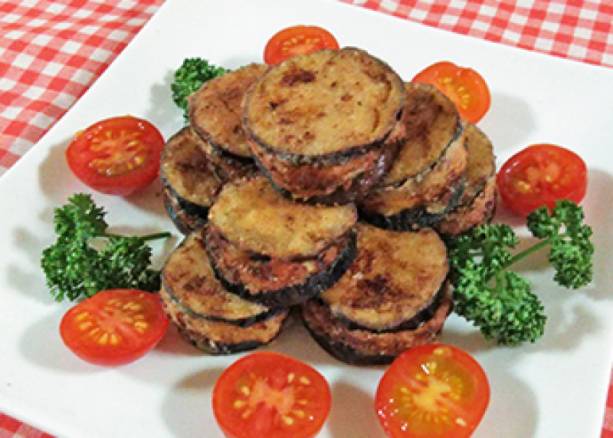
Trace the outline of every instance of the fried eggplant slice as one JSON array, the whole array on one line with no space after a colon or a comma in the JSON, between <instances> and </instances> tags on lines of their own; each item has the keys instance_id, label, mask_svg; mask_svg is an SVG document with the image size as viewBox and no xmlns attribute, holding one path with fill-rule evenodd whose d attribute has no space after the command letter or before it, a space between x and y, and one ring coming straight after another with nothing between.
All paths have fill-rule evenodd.
<instances>
[{"instance_id":1,"label":"fried eggplant slice","mask_svg":"<svg viewBox=\"0 0 613 438\"><path fill-rule=\"evenodd\" d=\"M340 360L349 364L366 365L388 364L394 360L399 354L412 347L435 341L442 330L445 321L452 308L452 289L449 283L445 283L444 294L431 319L425 321L417 328L410 330L379 332L356 328L350 328L332 314L330 308L319 300L311 300L302 306L302 319L307 329L319 345L330 354Z\"/></svg>"},{"instance_id":2,"label":"fried eggplant slice","mask_svg":"<svg viewBox=\"0 0 613 438\"><path fill-rule=\"evenodd\" d=\"M279 159L295 164L308 164L316 162L329 164L345 160L349 157L362 154L370 148L380 146L395 126L404 105L405 95L402 82L396 73L387 65L363 51L355 48L345 48L339 51L323 50L311 54L293 57L268 71L254 86L246 96L243 124L250 138Z\"/></svg>"},{"instance_id":3,"label":"fried eggplant slice","mask_svg":"<svg viewBox=\"0 0 613 438\"><path fill-rule=\"evenodd\" d=\"M241 123L241 106L246 90L262 76L267 69L266 65L256 64L250 64L204 83L202 87L189 97L189 112L190 124L199 135L213 146L238 158L251 158L251 153Z\"/></svg>"},{"instance_id":4,"label":"fried eggplant slice","mask_svg":"<svg viewBox=\"0 0 613 438\"><path fill-rule=\"evenodd\" d=\"M350 204L341 206L320 206L300 204L289 201L277 192L263 175L232 182L225 185L209 212L209 223L221 233L224 238L241 249L257 254L285 260L315 256L348 232L354 225L357 219L357 214L354 206Z\"/></svg>"},{"instance_id":5,"label":"fried eggplant slice","mask_svg":"<svg viewBox=\"0 0 613 438\"><path fill-rule=\"evenodd\" d=\"M284 322L289 314L287 309L279 310L266 319L254 323L246 327L238 326L234 324L197 317L190 313L186 312L184 308L176 305L175 301L171 298L166 290L162 287L160 294L165 309L170 319L177 327L182 336L195 347L210 354L221 355L236 353L253 349L271 342L280 334Z\"/></svg>"},{"instance_id":6,"label":"fried eggplant slice","mask_svg":"<svg viewBox=\"0 0 613 438\"><path fill-rule=\"evenodd\" d=\"M214 354L224 354L253 348L265 344L276 337L287 314L287 309L271 308L244 300L223 288L216 278L211 268L200 232L195 232L186 237L180 246L171 254L162 271L162 287L161 296L166 312L184 336L197 347Z\"/></svg>"},{"instance_id":7,"label":"fried eggplant slice","mask_svg":"<svg viewBox=\"0 0 613 438\"><path fill-rule=\"evenodd\" d=\"M189 203L181 203L178 197L167 187L163 186L161 193L165 209L177 229L183 234L188 234L201 228L207 221L208 207L204 206L199 206Z\"/></svg>"},{"instance_id":8,"label":"fried eggplant slice","mask_svg":"<svg viewBox=\"0 0 613 438\"><path fill-rule=\"evenodd\" d=\"M179 247L175 249L167 261L162 271L162 284L174 303L194 317L223 322L240 326L248 326L260 320L267 319L274 310L261 305L244 300L232 293L227 291L217 280L211 267L205 248L205 244L201 232L195 232L186 237Z\"/></svg>"},{"instance_id":9,"label":"fried eggplant slice","mask_svg":"<svg viewBox=\"0 0 613 438\"><path fill-rule=\"evenodd\" d=\"M187 126L171 137L165 145L161 158L160 175L164 189L163 194L166 208L174 223L183 233L188 232L197 228L206 222L208 210L224 182L204 152L200 149L199 141Z\"/></svg>"},{"instance_id":10,"label":"fried eggplant slice","mask_svg":"<svg viewBox=\"0 0 613 438\"><path fill-rule=\"evenodd\" d=\"M229 290L248 300L271 306L289 306L299 304L317 295L331 286L341 277L354 259L356 251L356 233L350 232L315 256L296 260L287 260L265 257L242 250L229 242L213 227L209 227L206 232L205 244L214 270L221 283Z\"/></svg>"},{"instance_id":11,"label":"fried eggplant slice","mask_svg":"<svg viewBox=\"0 0 613 438\"><path fill-rule=\"evenodd\" d=\"M462 123L455 106L445 95L429 84L405 83L406 97L406 102L401 121L405 125L406 133L406 138L392 167L381 183L382 186L393 186L397 187L412 179L417 180L421 179L428 173L434 170L436 165L441 162L448 149L462 133Z\"/></svg>"},{"instance_id":12,"label":"fried eggplant slice","mask_svg":"<svg viewBox=\"0 0 613 438\"><path fill-rule=\"evenodd\" d=\"M446 216L437 226L437 230L445 236L456 236L465 232L478 225L490 222L494 215L497 202L497 196L495 175L487 181L485 186L479 194L474 198L470 204L461 206Z\"/></svg>"},{"instance_id":13,"label":"fried eggplant slice","mask_svg":"<svg viewBox=\"0 0 613 438\"><path fill-rule=\"evenodd\" d=\"M364 196L380 180L390 167L404 136L404 125L398 123L404 103L404 91L401 80L387 65L358 49L348 48L338 51L323 50L313 54L294 57L267 72L248 93L245 102L243 125L251 141L250 146L259 166L281 192L292 199L327 204L352 202Z\"/></svg>"},{"instance_id":14,"label":"fried eggplant slice","mask_svg":"<svg viewBox=\"0 0 613 438\"><path fill-rule=\"evenodd\" d=\"M272 183L273 187L289 199L317 204L339 205L349 203L364 198L386 173L392 165L403 137L403 126L398 122L397 127L384 143L382 148L370 150L363 154L335 164L326 165L308 164L293 165L278 159L254 143L250 142L256 162L262 173L266 175Z\"/></svg>"},{"instance_id":15,"label":"fried eggplant slice","mask_svg":"<svg viewBox=\"0 0 613 438\"><path fill-rule=\"evenodd\" d=\"M423 311L432 306L448 273L448 263L446 247L436 232L431 229L423 229L416 232L401 232L385 230L364 224L358 224L357 229L358 240L357 247L357 255L353 263L337 283L322 294L319 298L327 305L334 316L350 322L365 329L377 331L391 330L413 319Z\"/></svg>"},{"instance_id":16,"label":"fried eggplant slice","mask_svg":"<svg viewBox=\"0 0 613 438\"><path fill-rule=\"evenodd\" d=\"M408 102L401 121L406 125L408 134L407 139L400 148L399 155L381 184L364 199L360 201L359 205L362 216L368 221L380 227L401 230L409 230L433 225L441 221L446 213L457 207L464 189L464 176L467 166L467 152L465 144L465 135L454 105L443 95L431 86L411 84L407 84Z\"/></svg>"},{"instance_id":17,"label":"fried eggplant slice","mask_svg":"<svg viewBox=\"0 0 613 438\"><path fill-rule=\"evenodd\" d=\"M495 157L493 150L493 145L489 139L479 128L472 124L467 124L465 128L467 156L466 177L466 186L459 207L468 206L481 194L496 172Z\"/></svg>"},{"instance_id":18,"label":"fried eggplant slice","mask_svg":"<svg viewBox=\"0 0 613 438\"><path fill-rule=\"evenodd\" d=\"M427 227L434 227L444 219L448 213L452 211L458 206L464 190L464 177L462 176L453 183L437 198L428 203L421 203L419 197L411 197L404 192L391 189L384 198L374 201L372 197L369 201L360 204L360 219L381 228L399 231L409 231ZM383 208L401 205L403 209L394 209L398 212L387 215L376 210L379 205Z\"/></svg>"},{"instance_id":19,"label":"fried eggplant slice","mask_svg":"<svg viewBox=\"0 0 613 438\"><path fill-rule=\"evenodd\" d=\"M468 154L465 189L458 206L445 217L436 227L439 232L447 236L454 236L467 231L477 225L488 222L493 217L497 198L495 176L496 172L495 159L492 143L480 129L471 124L467 124L465 131L466 135L466 145Z\"/></svg>"}]
</instances>

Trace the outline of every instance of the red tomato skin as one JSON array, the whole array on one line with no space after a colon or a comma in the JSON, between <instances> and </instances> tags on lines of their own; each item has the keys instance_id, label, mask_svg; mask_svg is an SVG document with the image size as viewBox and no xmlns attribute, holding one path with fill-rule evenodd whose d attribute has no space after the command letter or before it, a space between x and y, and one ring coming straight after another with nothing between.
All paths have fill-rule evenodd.
<instances>
[{"instance_id":1,"label":"red tomato skin","mask_svg":"<svg viewBox=\"0 0 613 438\"><path fill-rule=\"evenodd\" d=\"M374 409L380 423L387 436L391 438L469 438L482 419L489 404L490 398L490 387L488 378L483 369L475 359L467 353L452 345L436 343L434 344L426 344L409 349L396 358L385 372L380 381L376 391ZM390 391L400 383L394 379L399 375L404 378L407 374L409 366L418 359L432 354L439 346L452 350L454 360L469 371L474 381L478 383L473 402L468 408L474 410L470 419L471 423L467 427L454 429L442 434L438 433L429 435L419 434L414 434L409 431L400 429L392 417L388 418L385 414L387 405L391 398Z\"/></svg>"},{"instance_id":2,"label":"red tomato skin","mask_svg":"<svg viewBox=\"0 0 613 438\"><path fill-rule=\"evenodd\" d=\"M330 49L335 50L339 49L339 45L336 39L329 31L317 26L298 25L282 29L270 38L265 47L263 58L266 64L273 65L277 64L287 59L292 55L312 53L312 52L323 49ZM304 37L310 37L319 38L320 43L308 50L300 50L299 53L286 54L282 53L282 47L285 42L290 40L294 37Z\"/></svg>"},{"instance_id":3,"label":"red tomato skin","mask_svg":"<svg viewBox=\"0 0 613 438\"><path fill-rule=\"evenodd\" d=\"M60 323L60 335L65 346L82 360L91 364L103 366L118 366L127 364L139 359L156 346L167 331L169 321L162 309L162 304L158 294L134 289L110 289L102 291L74 306L65 313ZM130 345L126 348L118 348L113 354L109 354L108 349L102 346L91 345L87 346L78 344L79 339L75 336L72 319L75 315L91 306L95 309L102 302L117 296L117 294L134 296L142 293L154 303L156 314L156 321L155 331L147 342L140 345Z\"/></svg>"},{"instance_id":4,"label":"red tomato skin","mask_svg":"<svg viewBox=\"0 0 613 438\"><path fill-rule=\"evenodd\" d=\"M318 371L306 364L289 356L272 352L256 352L245 356L226 368L217 381L214 388L212 398L212 406L215 417L219 426L227 438L258 438L262 436L269 438L312 438L316 436L323 426L330 410L331 402L331 393L328 384L323 376ZM272 375L276 370L281 372L286 369L308 372L309 376L320 390L317 407L322 413L318 421L309 424L307 430L277 431L264 435L248 430L246 425L237 425L236 420L226 414L227 402L229 395L230 385L238 380L245 370L259 369L263 363ZM279 376L269 375L269 381L274 385L281 380ZM271 408L262 408L266 413L273 415L274 413Z\"/></svg>"},{"instance_id":5,"label":"red tomato skin","mask_svg":"<svg viewBox=\"0 0 613 438\"><path fill-rule=\"evenodd\" d=\"M497 175L497 187L501 198L506 207L515 214L525 217L534 210L542 206L547 206L551 211L555 206L556 201L564 199L579 203L583 200L587 192L588 176L587 166L583 159L576 153L566 148L551 144L543 143L529 146L510 157L500 169ZM557 190L547 191L538 197L518 194L512 187L512 182L516 176L516 172L536 158L543 163L557 161L565 165L566 172L572 174L572 185L561 186Z\"/></svg>"},{"instance_id":6,"label":"red tomato skin","mask_svg":"<svg viewBox=\"0 0 613 438\"><path fill-rule=\"evenodd\" d=\"M471 123L475 124L480 121L489 110L491 103L491 95L486 80L475 70L470 68L462 67L448 61L443 61L430 65L416 75L412 81L429 84L434 86L454 102L463 119ZM465 85L469 92L477 101L477 105L474 105L470 108L462 108L459 101L455 95L450 95L443 85L438 80L445 75L461 82Z\"/></svg>"},{"instance_id":7,"label":"red tomato skin","mask_svg":"<svg viewBox=\"0 0 613 438\"><path fill-rule=\"evenodd\" d=\"M143 189L156 179L159 173L160 159L164 144L163 137L157 128L148 121L131 116L121 116L105 119L97 122L75 135L65 152L66 160L71 171L86 185L99 192L112 195L127 196ZM88 165L95 154L89 149L89 143L105 129L116 130L133 130L141 133L143 141L148 147L147 161L141 166L130 172L114 176L100 175Z\"/></svg>"}]
</instances>

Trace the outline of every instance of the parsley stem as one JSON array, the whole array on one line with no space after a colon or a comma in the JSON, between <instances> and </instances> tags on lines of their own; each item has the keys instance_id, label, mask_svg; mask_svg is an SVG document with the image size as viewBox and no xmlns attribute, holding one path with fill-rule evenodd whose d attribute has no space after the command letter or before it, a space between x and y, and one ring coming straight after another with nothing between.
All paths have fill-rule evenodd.
<instances>
[{"instance_id":1,"label":"parsley stem","mask_svg":"<svg viewBox=\"0 0 613 438\"><path fill-rule=\"evenodd\" d=\"M139 237L145 241L148 241L155 240L163 238L167 238L171 236L171 232L158 232L160 233L149 234L151 235L139 236ZM104 237L126 237L121 235L109 233L104 233Z\"/></svg>"},{"instance_id":2,"label":"parsley stem","mask_svg":"<svg viewBox=\"0 0 613 438\"><path fill-rule=\"evenodd\" d=\"M536 252L550 244L550 239L548 238L539 242L528 248L513 256L505 266L504 269L512 265L518 261L522 259L535 252Z\"/></svg>"}]
</instances>

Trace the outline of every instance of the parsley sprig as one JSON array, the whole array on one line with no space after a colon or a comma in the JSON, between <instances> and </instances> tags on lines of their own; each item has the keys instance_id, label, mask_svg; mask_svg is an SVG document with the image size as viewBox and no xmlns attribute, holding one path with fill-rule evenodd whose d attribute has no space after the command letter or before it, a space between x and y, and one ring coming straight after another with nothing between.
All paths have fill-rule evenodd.
<instances>
[{"instance_id":1,"label":"parsley sprig","mask_svg":"<svg viewBox=\"0 0 613 438\"><path fill-rule=\"evenodd\" d=\"M591 281L593 272L592 257L595 248L590 240L592 229L584 223L583 209L570 201L558 201L551 214L545 207L536 210L527 217L527 226L533 236L541 240L532 246L514 255L510 252L520 241L508 225L501 224L481 225L452 241L450 248L450 260L452 277L455 287L454 299L455 311L479 328L487 339L493 339L503 345L516 345L526 341L534 342L543 335L546 319L544 308L538 297L534 294L528 281L515 272L510 270L511 266L535 252L549 247L548 258L555 271L554 280L562 286L574 289L584 286Z\"/></svg>"},{"instance_id":2,"label":"parsley sprig","mask_svg":"<svg viewBox=\"0 0 613 438\"><path fill-rule=\"evenodd\" d=\"M230 70L215 65L202 58L195 57L185 59L180 67L175 71L173 80L171 87L173 101L184 111L184 117L186 121L188 117L187 111L188 109L188 97L200 88L204 82L224 74Z\"/></svg>"},{"instance_id":3,"label":"parsley sprig","mask_svg":"<svg viewBox=\"0 0 613 438\"><path fill-rule=\"evenodd\" d=\"M70 197L67 204L55 210L54 223L57 239L55 243L44 250L42 254L41 263L51 295L58 301L67 299L72 301L82 297L89 297L102 290L112 288L133 288L151 291L158 290L160 285L159 271L150 268L151 248L145 243L151 240L169 237L170 233L164 232L143 236L124 236L107 233L108 225L104 219L106 212L94 203L90 195L84 194L76 194ZM103 246L98 250L93 244L95 240L102 240Z\"/></svg>"}]
</instances>

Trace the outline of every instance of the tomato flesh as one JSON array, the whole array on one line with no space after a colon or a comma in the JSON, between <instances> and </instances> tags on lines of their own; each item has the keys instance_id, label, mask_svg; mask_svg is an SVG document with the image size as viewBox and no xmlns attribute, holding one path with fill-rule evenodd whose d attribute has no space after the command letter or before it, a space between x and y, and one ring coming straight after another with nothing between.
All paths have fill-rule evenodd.
<instances>
[{"instance_id":1,"label":"tomato flesh","mask_svg":"<svg viewBox=\"0 0 613 438\"><path fill-rule=\"evenodd\" d=\"M228 438L249 438L256 437L279 438L306 438L315 436L323 425L329 413L331 401L330 389L324 377L310 366L288 356L269 352L260 352L243 357L225 370L216 383L212 400L213 410L218 423Z\"/></svg>"},{"instance_id":2,"label":"tomato flesh","mask_svg":"<svg viewBox=\"0 0 613 438\"><path fill-rule=\"evenodd\" d=\"M66 346L81 359L97 365L119 365L131 362L141 357L155 346L166 332L169 321L165 314L158 294L132 289L112 289L102 291L71 308L64 316L60 325L60 334Z\"/></svg>"},{"instance_id":3,"label":"tomato flesh","mask_svg":"<svg viewBox=\"0 0 613 438\"><path fill-rule=\"evenodd\" d=\"M469 437L481 420L489 402L489 384L483 369L469 354L453 346L441 344L429 344L412 348L398 357L383 375L376 392L375 407L380 423L389 437L432 438L454 438Z\"/></svg>"},{"instance_id":4,"label":"tomato flesh","mask_svg":"<svg viewBox=\"0 0 613 438\"><path fill-rule=\"evenodd\" d=\"M160 157L164 144L164 140L161 134L152 124L145 120L130 116L122 116L103 120L96 123L76 135L69 145L66 151L66 159L71 170L82 182L94 189L103 193L121 195L128 195L149 185L158 175L160 163Z\"/></svg>"},{"instance_id":5,"label":"tomato flesh","mask_svg":"<svg viewBox=\"0 0 613 438\"><path fill-rule=\"evenodd\" d=\"M284 29L273 35L266 45L264 52L264 61L268 64L272 65L277 64L295 55L308 54L324 49L338 49L339 45L334 36L326 30L317 26L302 26L295 26Z\"/></svg>"},{"instance_id":6,"label":"tomato flesh","mask_svg":"<svg viewBox=\"0 0 613 438\"><path fill-rule=\"evenodd\" d=\"M491 100L489 89L486 82L480 74L474 70L469 68L460 67L450 62L444 61L432 65L423 70L413 78L413 82L427 83L434 86L454 102L462 118L472 123L477 123L488 111L490 106Z\"/></svg>"},{"instance_id":7,"label":"tomato flesh","mask_svg":"<svg viewBox=\"0 0 613 438\"><path fill-rule=\"evenodd\" d=\"M528 147L508 159L501 168L497 176L497 185L504 204L513 212L525 216L538 207L545 206L551 209L555 206L556 201L566 199L578 203L584 198L587 188L587 167L584 161L575 153L565 148L550 144L536 144Z\"/></svg>"}]
</instances>

